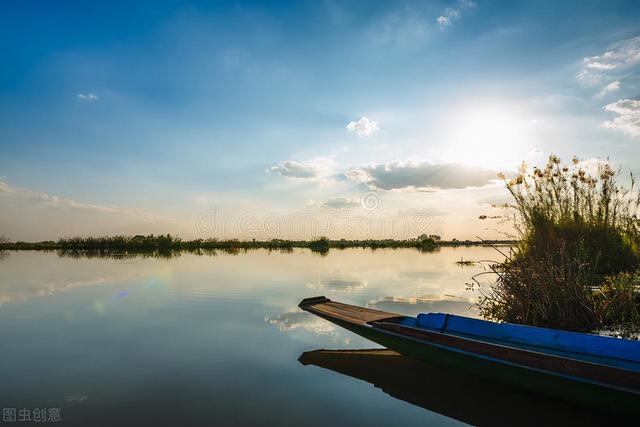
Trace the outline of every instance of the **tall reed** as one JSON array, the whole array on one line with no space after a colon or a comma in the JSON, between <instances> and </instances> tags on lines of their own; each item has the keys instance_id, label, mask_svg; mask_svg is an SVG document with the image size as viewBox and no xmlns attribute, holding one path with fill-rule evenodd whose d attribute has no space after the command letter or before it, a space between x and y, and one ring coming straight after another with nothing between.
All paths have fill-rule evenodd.
<instances>
[{"instance_id":1,"label":"tall reed","mask_svg":"<svg viewBox=\"0 0 640 427\"><path fill-rule=\"evenodd\" d=\"M509 180L503 177L514 202L503 206L507 211L506 218L512 224L519 242L505 262L491 266L498 278L489 290L483 290L483 296L479 304L481 313L487 319L574 330L587 330L624 323L640 323L633 315L623 315L621 310L612 309L611 301L632 301L638 311L638 283L626 286L604 286L619 281L614 276L636 271L639 266L640 223L638 216L640 205L640 195L636 190L633 175L629 189L616 184L619 173L613 170L608 162L583 163L574 157L572 165L563 165L557 156L551 155L544 168L522 166L517 176Z\"/></svg>"}]
</instances>

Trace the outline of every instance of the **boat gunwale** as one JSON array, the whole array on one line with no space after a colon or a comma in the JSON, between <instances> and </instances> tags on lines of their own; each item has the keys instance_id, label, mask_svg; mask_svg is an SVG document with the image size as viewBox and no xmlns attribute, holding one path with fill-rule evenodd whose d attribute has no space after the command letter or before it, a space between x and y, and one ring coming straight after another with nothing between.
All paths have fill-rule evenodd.
<instances>
[{"instance_id":1,"label":"boat gunwale","mask_svg":"<svg viewBox=\"0 0 640 427\"><path fill-rule=\"evenodd\" d=\"M459 332L446 331L446 335L453 336L500 346L553 356L569 360L578 361L584 363L588 363L599 366L604 366L636 373L640 371L640 362L628 359L606 356L597 355L579 351L571 351L548 346L522 343L514 343L509 346L509 341L495 338L485 337L478 335ZM620 362L631 365L636 365L637 369L631 369L621 366L599 362L596 360ZM437 330L424 327L414 327L419 330L440 333ZM570 357L572 355L583 356L586 358L576 358ZM415 328L407 325L400 326ZM546 353L544 350L550 350ZM588 360L587 357L591 359L595 360Z\"/></svg>"}]
</instances>

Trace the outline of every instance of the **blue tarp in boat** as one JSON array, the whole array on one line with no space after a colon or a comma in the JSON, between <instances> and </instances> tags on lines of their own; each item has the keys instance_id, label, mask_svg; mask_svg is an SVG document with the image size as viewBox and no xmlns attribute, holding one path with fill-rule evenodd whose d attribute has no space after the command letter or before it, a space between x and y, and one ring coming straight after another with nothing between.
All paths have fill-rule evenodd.
<instances>
[{"instance_id":1,"label":"blue tarp in boat","mask_svg":"<svg viewBox=\"0 0 640 427\"><path fill-rule=\"evenodd\" d=\"M638 364L635 368L640 368L640 341L615 338L591 334L565 331L506 323L498 323L477 319L441 313L429 313L427 314L419 314L415 322L415 326L426 329L455 334L463 335L482 340L500 341L508 345L518 345L531 346L560 351L618 360Z\"/></svg>"}]
</instances>

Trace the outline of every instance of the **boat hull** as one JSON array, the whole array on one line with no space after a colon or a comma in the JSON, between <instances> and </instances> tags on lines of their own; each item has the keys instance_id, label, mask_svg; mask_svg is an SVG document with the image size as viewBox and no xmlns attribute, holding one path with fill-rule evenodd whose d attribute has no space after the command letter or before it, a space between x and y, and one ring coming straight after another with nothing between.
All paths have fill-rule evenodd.
<instances>
[{"instance_id":1,"label":"boat hull","mask_svg":"<svg viewBox=\"0 0 640 427\"><path fill-rule=\"evenodd\" d=\"M583 405L633 414L640 414L640 394L631 391L573 377L536 369L473 354L419 340L386 330L374 327L366 322L357 322L341 319L313 309L313 305L301 304L301 308L376 343L409 357L425 362L459 370L491 380L532 392L539 393Z\"/></svg>"}]
</instances>

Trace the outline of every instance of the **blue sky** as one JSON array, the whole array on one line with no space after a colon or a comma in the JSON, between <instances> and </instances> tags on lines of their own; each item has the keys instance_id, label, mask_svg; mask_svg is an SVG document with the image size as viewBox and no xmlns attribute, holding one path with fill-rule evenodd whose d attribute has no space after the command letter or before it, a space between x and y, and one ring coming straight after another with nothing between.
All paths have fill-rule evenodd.
<instances>
[{"instance_id":1,"label":"blue sky","mask_svg":"<svg viewBox=\"0 0 640 427\"><path fill-rule=\"evenodd\" d=\"M494 237L476 218L505 193L490 177L515 168L521 160L540 164L552 151L567 160L574 154L586 160L607 157L627 170L640 171L640 103L640 5L636 2L601 1L559 2L455 1L171 2L124 2L6 1L0 9L0 232L14 239L39 240L77 234L169 232L193 236L274 237L309 237L316 234L404 237L419 231L435 231L449 238ZM203 230L198 221L211 211L229 224ZM344 215L352 215L367 224L354 230L344 224ZM400 233L393 225L399 222L423 224ZM265 225L274 215L288 224L274 229ZM361 205L365 196L375 198L374 210Z\"/></svg>"}]
</instances>

